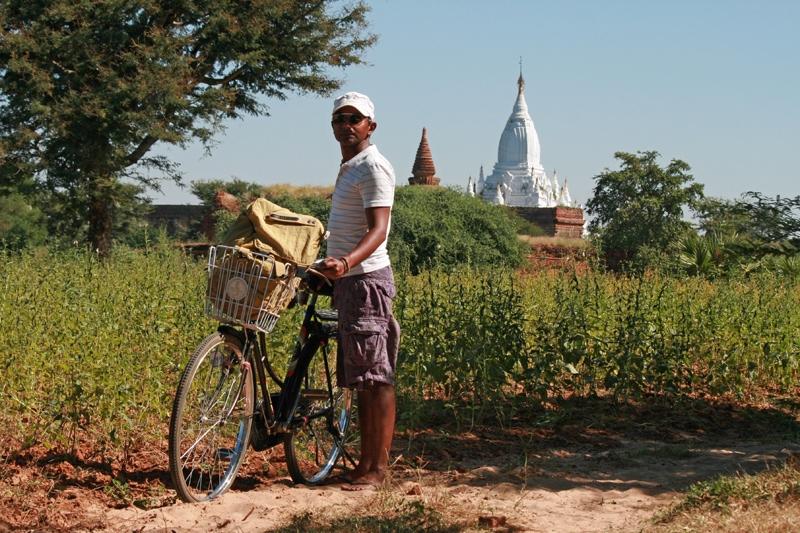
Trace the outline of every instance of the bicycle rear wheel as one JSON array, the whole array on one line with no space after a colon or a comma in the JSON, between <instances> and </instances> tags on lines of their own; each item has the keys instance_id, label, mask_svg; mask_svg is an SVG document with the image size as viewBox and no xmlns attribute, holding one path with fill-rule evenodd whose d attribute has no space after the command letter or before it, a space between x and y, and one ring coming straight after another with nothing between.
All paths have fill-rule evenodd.
<instances>
[{"instance_id":1,"label":"bicycle rear wheel","mask_svg":"<svg viewBox=\"0 0 800 533\"><path fill-rule=\"evenodd\" d=\"M216 498L231 486L243 461L250 437L255 392L252 368L244 353L240 339L232 335L217 332L208 336L196 349L182 375L173 405L169 435L169 459L172 482L180 498L186 502L198 502Z\"/></svg>"},{"instance_id":2,"label":"bicycle rear wheel","mask_svg":"<svg viewBox=\"0 0 800 533\"><path fill-rule=\"evenodd\" d=\"M321 483L337 468L344 470L358 451L358 429L356 412L351 389L337 387L336 381L336 342L334 338L312 357L306 377L301 388L298 408L294 418L297 425L285 439L284 445L289 473L294 482L312 485ZM331 390L327 383L330 378ZM329 365L326 371L326 359Z\"/></svg>"}]
</instances>

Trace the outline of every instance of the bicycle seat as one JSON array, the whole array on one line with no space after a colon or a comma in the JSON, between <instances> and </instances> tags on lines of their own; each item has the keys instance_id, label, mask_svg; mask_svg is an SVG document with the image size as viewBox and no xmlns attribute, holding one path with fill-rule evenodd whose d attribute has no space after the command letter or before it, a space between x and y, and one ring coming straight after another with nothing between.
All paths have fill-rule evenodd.
<instances>
[{"instance_id":1,"label":"bicycle seat","mask_svg":"<svg viewBox=\"0 0 800 533\"><path fill-rule=\"evenodd\" d=\"M335 309L317 309L315 312L316 317L321 321L338 321L338 311Z\"/></svg>"}]
</instances>

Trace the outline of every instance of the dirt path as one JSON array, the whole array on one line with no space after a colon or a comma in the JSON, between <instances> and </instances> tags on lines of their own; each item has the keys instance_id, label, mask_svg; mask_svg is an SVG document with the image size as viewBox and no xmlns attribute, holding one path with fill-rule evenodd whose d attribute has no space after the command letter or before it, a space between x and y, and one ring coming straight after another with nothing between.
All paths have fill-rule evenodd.
<instances>
[{"instance_id":1,"label":"dirt path","mask_svg":"<svg viewBox=\"0 0 800 533\"><path fill-rule=\"evenodd\" d=\"M686 400L678 406L661 402L617 404L606 399L565 400L552 410L529 411L527 419L506 420L502 427L456 428L444 417L427 419L424 430L407 430L396 435L392 479L379 491L351 493L334 486L315 488L292 486L287 477L281 446L262 453L250 452L233 488L218 501L193 505L175 503L165 462L166 451L146 445L122 474L117 466L92 462L86 454L57 455L41 447L6 455L0 463L0 530L63 531L305 531L309 523L333 526L327 530L354 529L346 517L378 518L390 530L395 522L385 522L421 510L456 528L440 530L473 530L494 522L501 531L575 532L646 531L649 518L693 483L723 474L761 471L800 452L800 403L786 398L778 405L747 406L703 400ZM413 520L405 522L407 531L421 529ZM143 511L134 505L152 507Z\"/></svg>"},{"instance_id":2,"label":"dirt path","mask_svg":"<svg viewBox=\"0 0 800 533\"><path fill-rule=\"evenodd\" d=\"M355 493L342 491L336 486L317 488L293 487L285 478L245 491L232 491L216 502L196 505L177 504L147 511L132 508L102 511L102 521L112 531L265 531L285 526L302 513L321 514L332 517L377 510L399 499L419 500L468 526L487 516L505 517L506 529L544 532L639 531L658 508L669 503L678 491L696 481L738 471L757 471L785 458L791 451L800 452L800 443L787 441L771 443L741 442L715 447L640 441L624 442L604 450L555 449L521 458L503 449L490 465L472 465L470 460L460 460L447 470L396 467L395 478L381 491ZM418 484L421 495L411 494Z\"/></svg>"}]
</instances>

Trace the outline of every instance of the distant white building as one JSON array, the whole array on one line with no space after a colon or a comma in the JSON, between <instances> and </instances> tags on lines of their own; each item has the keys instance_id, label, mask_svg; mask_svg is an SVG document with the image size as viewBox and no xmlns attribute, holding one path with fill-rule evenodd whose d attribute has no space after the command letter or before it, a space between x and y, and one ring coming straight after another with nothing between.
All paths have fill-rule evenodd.
<instances>
[{"instance_id":1,"label":"distant white building","mask_svg":"<svg viewBox=\"0 0 800 533\"><path fill-rule=\"evenodd\" d=\"M498 150L498 156L491 175L485 176L481 165L477 184L469 177L467 194L475 194L490 202L516 207L577 207L570 194L565 179L563 186L559 184L555 170L550 180L541 164L541 150L538 135L529 113L524 95L525 84L521 71L518 80L518 94L511 114L501 135Z\"/></svg>"}]
</instances>

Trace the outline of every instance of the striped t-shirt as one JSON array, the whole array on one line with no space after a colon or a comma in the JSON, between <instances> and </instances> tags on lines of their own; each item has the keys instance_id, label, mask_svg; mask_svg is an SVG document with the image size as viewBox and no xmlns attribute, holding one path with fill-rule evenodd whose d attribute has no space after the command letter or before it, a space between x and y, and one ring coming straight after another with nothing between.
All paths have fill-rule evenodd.
<instances>
[{"instance_id":1,"label":"striped t-shirt","mask_svg":"<svg viewBox=\"0 0 800 533\"><path fill-rule=\"evenodd\" d=\"M334 257L341 257L352 251L368 230L365 209L375 207L389 207L393 205L395 182L394 170L386 158L382 156L374 145L371 145L341 165L334 190L328 228L330 234L327 245L328 255ZM375 251L361 263L353 267L346 275L350 276L374 271L391 265L386 247L386 238Z\"/></svg>"}]
</instances>

